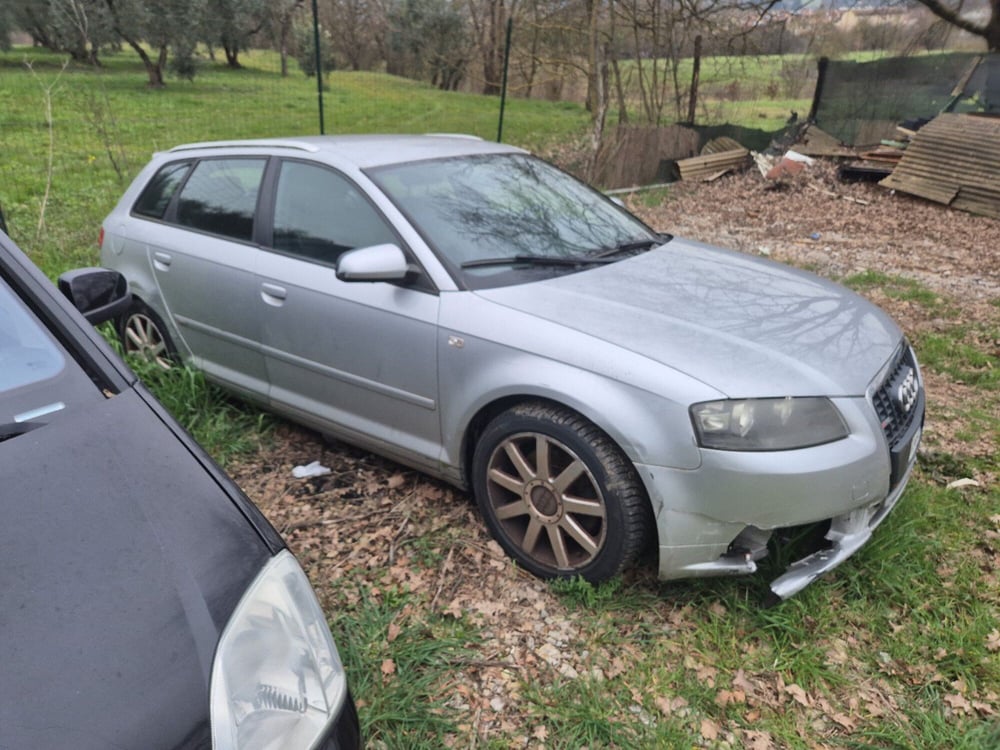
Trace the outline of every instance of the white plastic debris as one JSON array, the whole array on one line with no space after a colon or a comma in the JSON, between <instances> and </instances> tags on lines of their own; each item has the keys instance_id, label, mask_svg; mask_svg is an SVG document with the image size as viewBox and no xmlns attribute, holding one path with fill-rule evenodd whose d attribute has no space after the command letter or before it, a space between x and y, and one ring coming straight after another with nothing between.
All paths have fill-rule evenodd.
<instances>
[{"instance_id":1,"label":"white plastic debris","mask_svg":"<svg viewBox=\"0 0 1000 750\"><path fill-rule=\"evenodd\" d=\"M317 460L305 465L300 465L293 468L292 475L296 478L309 478L329 474L332 470L328 467L323 465Z\"/></svg>"},{"instance_id":2,"label":"white plastic debris","mask_svg":"<svg viewBox=\"0 0 1000 750\"><path fill-rule=\"evenodd\" d=\"M970 478L962 478L951 482L946 485L946 489L952 489L968 487L977 487L981 486L979 482Z\"/></svg>"}]
</instances>

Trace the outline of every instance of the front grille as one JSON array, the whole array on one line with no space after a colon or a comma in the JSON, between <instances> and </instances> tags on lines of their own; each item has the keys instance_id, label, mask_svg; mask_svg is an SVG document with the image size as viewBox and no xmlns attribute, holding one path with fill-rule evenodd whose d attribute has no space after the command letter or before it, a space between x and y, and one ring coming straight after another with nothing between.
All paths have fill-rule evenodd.
<instances>
[{"instance_id":1,"label":"front grille","mask_svg":"<svg viewBox=\"0 0 1000 750\"><path fill-rule=\"evenodd\" d=\"M921 409L915 408L919 402L919 391L922 387L919 381L914 355L910 346L905 344L896 354L885 379L875 390L872 395L872 401L890 449L895 449Z\"/></svg>"}]
</instances>

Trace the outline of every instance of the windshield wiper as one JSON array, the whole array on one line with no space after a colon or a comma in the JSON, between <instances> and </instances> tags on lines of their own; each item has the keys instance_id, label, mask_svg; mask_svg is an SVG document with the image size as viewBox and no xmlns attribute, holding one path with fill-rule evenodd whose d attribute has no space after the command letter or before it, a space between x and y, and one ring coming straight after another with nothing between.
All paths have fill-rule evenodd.
<instances>
[{"instance_id":1,"label":"windshield wiper","mask_svg":"<svg viewBox=\"0 0 1000 750\"><path fill-rule=\"evenodd\" d=\"M464 269L471 268L504 265L518 265L571 267L606 264L613 261L597 256L549 256L527 255L515 255L471 260L462 263L460 267Z\"/></svg>"},{"instance_id":2,"label":"windshield wiper","mask_svg":"<svg viewBox=\"0 0 1000 750\"><path fill-rule=\"evenodd\" d=\"M617 255L649 250L665 243L673 237L665 234L650 238L634 239L621 242L610 248L604 248L592 256L594 259L603 259L610 258Z\"/></svg>"}]
</instances>

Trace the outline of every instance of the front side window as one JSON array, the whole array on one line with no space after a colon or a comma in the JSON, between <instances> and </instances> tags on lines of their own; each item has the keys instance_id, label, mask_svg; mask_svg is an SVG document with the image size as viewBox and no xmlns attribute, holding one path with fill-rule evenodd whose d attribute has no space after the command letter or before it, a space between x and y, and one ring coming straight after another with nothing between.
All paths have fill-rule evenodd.
<instances>
[{"instance_id":1,"label":"front side window","mask_svg":"<svg viewBox=\"0 0 1000 750\"><path fill-rule=\"evenodd\" d=\"M333 264L341 253L351 249L387 243L399 243L394 232L356 186L340 174L321 166L286 160L281 166L275 198L273 247L277 250L310 260Z\"/></svg>"},{"instance_id":2,"label":"front side window","mask_svg":"<svg viewBox=\"0 0 1000 750\"><path fill-rule=\"evenodd\" d=\"M266 162L266 158L242 158L238 159L207 159L198 163L180 193L177 206L176 221L180 225L242 241L252 241L257 198Z\"/></svg>"}]
</instances>

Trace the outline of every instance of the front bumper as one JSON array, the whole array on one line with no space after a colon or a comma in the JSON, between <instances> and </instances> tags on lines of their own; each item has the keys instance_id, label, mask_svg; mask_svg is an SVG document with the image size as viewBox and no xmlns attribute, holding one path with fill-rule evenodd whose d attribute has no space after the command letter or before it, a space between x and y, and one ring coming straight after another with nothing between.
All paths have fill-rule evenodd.
<instances>
[{"instance_id":1,"label":"front bumper","mask_svg":"<svg viewBox=\"0 0 1000 750\"><path fill-rule=\"evenodd\" d=\"M794 562L771 584L772 598L778 601L790 597L850 557L869 540L873 532L899 502L914 467L922 430L924 411L923 384L908 407L906 424L890 434L885 413L872 397L834 400L851 429L849 437L831 444L796 451L761 453L703 451L704 460L700 469L685 471L638 464L655 509L659 539L659 573L661 579L750 574L757 571L757 561L768 555L768 543L776 530L826 522L830 523L821 548ZM878 381L880 390L895 376L882 373ZM898 356L889 369L898 372Z\"/></svg>"}]
</instances>

